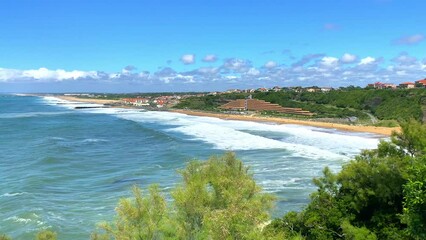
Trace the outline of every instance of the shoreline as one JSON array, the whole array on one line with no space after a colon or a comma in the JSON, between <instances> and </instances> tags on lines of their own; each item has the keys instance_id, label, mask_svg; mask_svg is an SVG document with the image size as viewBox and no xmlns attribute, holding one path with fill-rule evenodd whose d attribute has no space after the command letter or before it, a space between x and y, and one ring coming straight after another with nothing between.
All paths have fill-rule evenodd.
<instances>
[{"instance_id":1,"label":"shoreline","mask_svg":"<svg viewBox=\"0 0 426 240\"><path fill-rule=\"evenodd\" d=\"M307 126L340 130L352 132L371 133L382 135L389 136L391 135L393 131L400 131L400 127L389 128L391 127L380 127L370 126L354 125L350 125L335 123L331 123L315 121L301 120L285 118L271 117L254 116L244 115L237 115L218 113L211 113L198 111L188 110L174 109L169 112L175 112L184 114L188 115L197 116L214 117L226 120L254 121L257 122L267 122L281 124L291 124Z\"/></svg>"},{"instance_id":2,"label":"shoreline","mask_svg":"<svg viewBox=\"0 0 426 240\"><path fill-rule=\"evenodd\" d=\"M60 99L68 101L77 102L91 103L98 104L111 104L120 103L120 101L118 100L112 100L100 99L82 98L72 96L56 95L51 95L53 96Z\"/></svg>"},{"instance_id":3,"label":"shoreline","mask_svg":"<svg viewBox=\"0 0 426 240\"><path fill-rule=\"evenodd\" d=\"M171 109L166 111L172 112L195 116L208 117L212 117L227 120L252 121L257 122L267 122L279 124L291 124L315 127L340 130L344 131L366 133L370 133L382 135L386 136L390 136L393 131L400 131L400 127L392 127L394 128L386 127L365 126L359 125L350 125L335 123L331 123L315 121L301 120L292 119L286 118L270 117L266 117L249 115L238 115L219 113L214 113L190 110L176 109ZM118 100L113 100L95 99L81 98L70 96L55 95L57 98L68 101L83 102L87 103L104 104L116 104L121 102ZM112 106L115 107L124 107L128 108L130 106Z\"/></svg>"}]
</instances>

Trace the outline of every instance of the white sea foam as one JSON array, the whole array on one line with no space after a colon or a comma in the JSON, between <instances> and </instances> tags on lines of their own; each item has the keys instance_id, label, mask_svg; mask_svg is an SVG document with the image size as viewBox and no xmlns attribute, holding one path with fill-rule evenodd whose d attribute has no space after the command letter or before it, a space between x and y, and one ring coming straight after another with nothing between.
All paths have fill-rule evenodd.
<instances>
[{"instance_id":1,"label":"white sea foam","mask_svg":"<svg viewBox=\"0 0 426 240\"><path fill-rule=\"evenodd\" d=\"M77 107L103 107L103 105L101 104L86 103L75 101L69 101L61 99L56 97L50 96L44 96L43 99L47 105L56 105L61 106L68 109L74 109Z\"/></svg>"},{"instance_id":2,"label":"white sea foam","mask_svg":"<svg viewBox=\"0 0 426 240\"><path fill-rule=\"evenodd\" d=\"M43 116L48 116L59 115L68 114L71 112L65 111L63 112L34 112L16 113L4 113L0 114L0 119L6 119L21 118L25 118Z\"/></svg>"},{"instance_id":3,"label":"white sea foam","mask_svg":"<svg viewBox=\"0 0 426 240\"><path fill-rule=\"evenodd\" d=\"M37 215L38 214L33 213L27 214L26 215L28 216L24 217L16 216L9 217L3 220L6 221L12 221L16 223L20 223L25 224L34 223L39 226L43 225L45 223L39 219L41 218Z\"/></svg>"},{"instance_id":4,"label":"white sea foam","mask_svg":"<svg viewBox=\"0 0 426 240\"><path fill-rule=\"evenodd\" d=\"M15 216L7 218L6 217L5 221L9 221L7 220L19 223L24 223L26 224L32 221L32 219L26 218L22 218Z\"/></svg>"},{"instance_id":5,"label":"white sea foam","mask_svg":"<svg viewBox=\"0 0 426 240\"><path fill-rule=\"evenodd\" d=\"M17 192L15 193L7 193L0 195L2 197L12 197L21 195L26 194L28 193L24 192Z\"/></svg>"},{"instance_id":6,"label":"white sea foam","mask_svg":"<svg viewBox=\"0 0 426 240\"><path fill-rule=\"evenodd\" d=\"M203 141L213 145L215 149L228 150L245 150L268 149L282 149L294 154L315 159L326 157L336 159L346 159L347 157L326 150L311 146L295 143L285 142L276 140L263 136L256 135L238 130L241 129L249 129L249 126L241 127L246 124L251 124L250 122L234 121L229 121L211 118L189 116L184 114L164 112L141 112L129 110L125 111L114 109L94 109L90 112L112 114L124 119L140 122L149 122L172 126L174 126L166 130L169 132L178 132L190 136L194 140ZM262 125L265 127L271 126L267 124L262 124L256 129L261 129Z\"/></svg>"},{"instance_id":7,"label":"white sea foam","mask_svg":"<svg viewBox=\"0 0 426 240\"><path fill-rule=\"evenodd\" d=\"M245 131L249 131L253 134L256 133L265 136L273 134L278 137L282 137L283 141L306 145L313 146L323 149L330 150L334 152L346 153L350 155L357 154L362 149L370 149L376 147L379 141L379 139L370 134L363 134L363 135L338 131L327 132L321 131L321 128L303 126L293 125L285 125L261 123L245 121L225 120L206 117L201 117L198 121L206 123L210 123L216 125L225 126L236 130Z\"/></svg>"},{"instance_id":8,"label":"white sea foam","mask_svg":"<svg viewBox=\"0 0 426 240\"><path fill-rule=\"evenodd\" d=\"M291 179L287 179L279 180L281 179L273 180L264 180L260 181L260 185L262 185L264 190L268 192L275 192L287 189L303 189L306 187L301 186L300 182L304 180L300 178L289 178Z\"/></svg>"},{"instance_id":9,"label":"white sea foam","mask_svg":"<svg viewBox=\"0 0 426 240\"><path fill-rule=\"evenodd\" d=\"M67 139L60 137L59 137L50 137L47 139L58 141L63 141Z\"/></svg>"},{"instance_id":10,"label":"white sea foam","mask_svg":"<svg viewBox=\"0 0 426 240\"><path fill-rule=\"evenodd\" d=\"M170 129L170 131L177 131L194 137L194 139L203 141L212 144L215 148L223 150L246 150L269 149L280 149L285 150L289 154L296 154L305 157L317 159L324 158L342 159L347 157L335 153L317 148L317 147L280 141L261 136L251 134L230 128L212 124L198 123L199 124L194 124Z\"/></svg>"},{"instance_id":11,"label":"white sea foam","mask_svg":"<svg viewBox=\"0 0 426 240\"><path fill-rule=\"evenodd\" d=\"M139 111L132 109L108 108L100 108L96 109L88 109L80 110L88 113L109 114L124 119L144 123L155 123L166 127L165 132L176 132L181 133L190 137L190 139L201 141L211 144L214 148L224 150L245 150L268 149L281 149L286 151L294 156L299 156L317 159L325 158L340 159L348 159L352 156L359 153L361 149L370 149L376 147L379 140L378 138L368 134L363 135L343 132L339 131L324 131L320 128L294 125L285 125L262 123L246 121L226 120L216 118L208 117L189 116L184 114L168 112ZM61 102L64 107L71 106L75 104L67 101L52 97L46 97L48 101Z\"/></svg>"},{"instance_id":12,"label":"white sea foam","mask_svg":"<svg viewBox=\"0 0 426 240\"><path fill-rule=\"evenodd\" d=\"M88 138L90 139L85 139L80 142L87 143L91 143L104 142L108 142L108 140L102 139L96 139Z\"/></svg>"}]
</instances>

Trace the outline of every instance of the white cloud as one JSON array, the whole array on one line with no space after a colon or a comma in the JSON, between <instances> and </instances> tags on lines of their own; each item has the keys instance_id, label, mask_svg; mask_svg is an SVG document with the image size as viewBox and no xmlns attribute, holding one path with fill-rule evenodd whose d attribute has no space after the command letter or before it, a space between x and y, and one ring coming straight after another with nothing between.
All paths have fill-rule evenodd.
<instances>
[{"instance_id":1,"label":"white cloud","mask_svg":"<svg viewBox=\"0 0 426 240\"><path fill-rule=\"evenodd\" d=\"M400 65L412 65L417 64L418 61L417 58L410 56L408 53L404 52L402 53L400 53L400 55L392 59L393 62L395 62Z\"/></svg>"},{"instance_id":2,"label":"white cloud","mask_svg":"<svg viewBox=\"0 0 426 240\"><path fill-rule=\"evenodd\" d=\"M398 39L394 41L394 43L402 45L412 45L417 44L421 42L425 39L425 36L421 34L414 34L416 35L405 36Z\"/></svg>"},{"instance_id":3,"label":"white cloud","mask_svg":"<svg viewBox=\"0 0 426 240\"><path fill-rule=\"evenodd\" d=\"M244 60L240 59L233 59L228 61L224 64L227 64L228 67L232 69L238 69L246 65L246 62Z\"/></svg>"},{"instance_id":4,"label":"white cloud","mask_svg":"<svg viewBox=\"0 0 426 240\"><path fill-rule=\"evenodd\" d=\"M273 68L277 66L277 63L274 61L269 61L265 63L264 66L264 67L269 68Z\"/></svg>"},{"instance_id":5,"label":"white cloud","mask_svg":"<svg viewBox=\"0 0 426 240\"><path fill-rule=\"evenodd\" d=\"M108 73L108 77L111 79L114 79L122 77L121 76L121 74L117 73L110 73L109 75Z\"/></svg>"},{"instance_id":6,"label":"white cloud","mask_svg":"<svg viewBox=\"0 0 426 240\"><path fill-rule=\"evenodd\" d=\"M261 73L260 72L258 69L254 68L250 68L247 72L248 75L257 76Z\"/></svg>"},{"instance_id":7,"label":"white cloud","mask_svg":"<svg viewBox=\"0 0 426 240\"><path fill-rule=\"evenodd\" d=\"M192 64L195 63L195 55L193 54L186 54L182 56L180 60L186 65Z\"/></svg>"},{"instance_id":8,"label":"white cloud","mask_svg":"<svg viewBox=\"0 0 426 240\"><path fill-rule=\"evenodd\" d=\"M146 71L142 71L144 72L140 72L138 75L139 77L144 78L149 78L150 77L150 73Z\"/></svg>"},{"instance_id":9,"label":"white cloud","mask_svg":"<svg viewBox=\"0 0 426 240\"><path fill-rule=\"evenodd\" d=\"M214 74L218 73L219 69L214 67L202 67L198 69L198 72L204 74Z\"/></svg>"},{"instance_id":10,"label":"white cloud","mask_svg":"<svg viewBox=\"0 0 426 240\"><path fill-rule=\"evenodd\" d=\"M375 58L371 57L368 57L361 59L359 65L365 65L374 63L376 60Z\"/></svg>"},{"instance_id":11,"label":"white cloud","mask_svg":"<svg viewBox=\"0 0 426 240\"><path fill-rule=\"evenodd\" d=\"M0 68L0 80L7 82L8 81L13 81L25 79L32 79L44 81L52 81L75 80L81 78L97 78L97 71L81 71L77 70L71 71L66 71L62 69L52 70L45 68L34 69L28 70L24 70L8 69Z\"/></svg>"},{"instance_id":12,"label":"white cloud","mask_svg":"<svg viewBox=\"0 0 426 240\"><path fill-rule=\"evenodd\" d=\"M215 62L217 60L217 56L213 54L208 54L210 55L206 55L203 59L204 62Z\"/></svg>"},{"instance_id":13,"label":"white cloud","mask_svg":"<svg viewBox=\"0 0 426 240\"><path fill-rule=\"evenodd\" d=\"M229 58L231 59L226 59L225 58L224 63L221 67L221 70L225 72L234 72L243 73L248 71L252 66L251 62L247 60L235 58Z\"/></svg>"},{"instance_id":14,"label":"white cloud","mask_svg":"<svg viewBox=\"0 0 426 240\"><path fill-rule=\"evenodd\" d=\"M138 69L134 66L130 65L127 66L122 69L122 74L131 74L134 70Z\"/></svg>"},{"instance_id":15,"label":"white cloud","mask_svg":"<svg viewBox=\"0 0 426 240\"><path fill-rule=\"evenodd\" d=\"M338 64L339 59L334 57L326 57L328 56L321 58L321 65L325 66L326 67L336 67Z\"/></svg>"},{"instance_id":16,"label":"white cloud","mask_svg":"<svg viewBox=\"0 0 426 240\"><path fill-rule=\"evenodd\" d=\"M68 81L84 90L85 82L98 86L119 86L135 86L142 85L152 91L160 91L169 90L172 83L174 89L186 91L195 89L220 88L231 86L242 88L257 88L260 80L267 80L271 85L286 86L310 86L314 85L323 86L335 86L358 85L362 86L375 81L383 81L397 83L405 81L413 81L426 75L426 60L420 60L405 53L400 54L391 59L374 58L369 56L360 59L354 55L347 53L339 58L317 54L303 56L293 64L286 65L271 61L259 66L254 66L250 60L234 58L225 59L223 65L216 67L205 67L195 68L184 72L175 70L170 67L165 67L152 72L142 71L135 72L133 67L127 67L123 70L118 72L86 71L75 70L69 71L60 69L52 70L45 68L24 70L0 68L0 82L3 86L8 83L19 82L30 83L51 82L53 87L55 82ZM341 64L345 62L355 61L359 64ZM189 83L192 88L186 87Z\"/></svg>"},{"instance_id":17,"label":"white cloud","mask_svg":"<svg viewBox=\"0 0 426 240\"><path fill-rule=\"evenodd\" d=\"M357 57L357 56L352 54L346 53L340 58L340 60L341 62L346 63L352 63L356 61Z\"/></svg>"},{"instance_id":18,"label":"white cloud","mask_svg":"<svg viewBox=\"0 0 426 240\"><path fill-rule=\"evenodd\" d=\"M396 71L396 74L400 76L403 76L407 74L406 71L402 70L398 71Z\"/></svg>"},{"instance_id":19,"label":"white cloud","mask_svg":"<svg viewBox=\"0 0 426 240\"><path fill-rule=\"evenodd\" d=\"M16 79L17 78L21 75L21 71L20 70L10 69L0 68L0 81L6 82L12 80Z\"/></svg>"}]
</instances>

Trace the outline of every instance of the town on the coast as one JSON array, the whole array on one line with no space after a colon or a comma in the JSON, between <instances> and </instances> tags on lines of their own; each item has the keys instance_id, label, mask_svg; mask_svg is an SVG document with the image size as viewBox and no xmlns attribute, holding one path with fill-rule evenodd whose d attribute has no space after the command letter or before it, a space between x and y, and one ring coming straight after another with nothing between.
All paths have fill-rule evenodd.
<instances>
[{"instance_id":1,"label":"town on the coast","mask_svg":"<svg viewBox=\"0 0 426 240\"><path fill-rule=\"evenodd\" d=\"M412 82L404 82L399 84L376 82L368 85L363 88L352 86L335 88L329 87L283 87L275 86L271 88L243 89L232 89L224 91L202 92L159 93L95 94L87 93L66 93L64 97L105 102L105 107L115 107L134 108L157 111L177 111L188 114L207 114L249 115L259 117L274 117L290 119L306 120L318 122L383 127L398 127L401 120L415 119L421 121L426 121L426 78Z\"/></svg>"},{"instance_id":2,"label":"town on the coast","mask_svg":"<svg viewBox=\"0 0 426 240\"><path fill-rule=\"evenodd\" d=\"M318 92L324 93L336 90L342 90L350 88L362 88L353 86L336 88L330 87L317 87L319 86L303 87L298 86L294 87L285 87L275 86L271 88L262 87L255 89L256 88L244 89L231 89L224 91L219 91L196 93L180 93L176 94L172 93L163 93L161 94L157 93L153 94L147 93L142 96L131 96L135 94L128 94L130 97L119 98L122 104L138 107L150 107L153 109L169 108L174 106L184 99L191 97L202 97L208 95L217 96L215 95L238 93L253 93L276 92L297 92L295 93L307 92L311 93ZM413 89L426 88L426 78L412 82L405 82L398 84L377 82L369 84L364 89ZM107 94L70 93L69 93L63 95L71 96L100 99L108 98Z\"/></svg>"}]
</instances>

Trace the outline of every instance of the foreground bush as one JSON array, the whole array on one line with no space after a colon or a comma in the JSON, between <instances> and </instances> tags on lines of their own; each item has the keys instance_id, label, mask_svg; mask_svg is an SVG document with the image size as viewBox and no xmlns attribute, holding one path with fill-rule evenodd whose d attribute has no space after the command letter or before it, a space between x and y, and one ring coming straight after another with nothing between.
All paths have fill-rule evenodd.
<instances>
[{"instance_id":1,"label":"foreground bush","mask_svg":"<svg viewBox=\"0 0 426 240\"><path fill-rule=\"evenodd\" d=\"M4 234L0 234L0 240L10 240L12 239L8 236Z\"/></svg>"},{"instance_id":2,"label":"foreground bush","mask_svg":"<svg viewBox=\"0 0 426 240\"><path fill-rule=\"evenodd\" d=\"M36 240L55 240L57 239L57 235L56 232L55 232L48 230L44 230L40 232L36 235Z\"/></svg>"}]
</instances>

